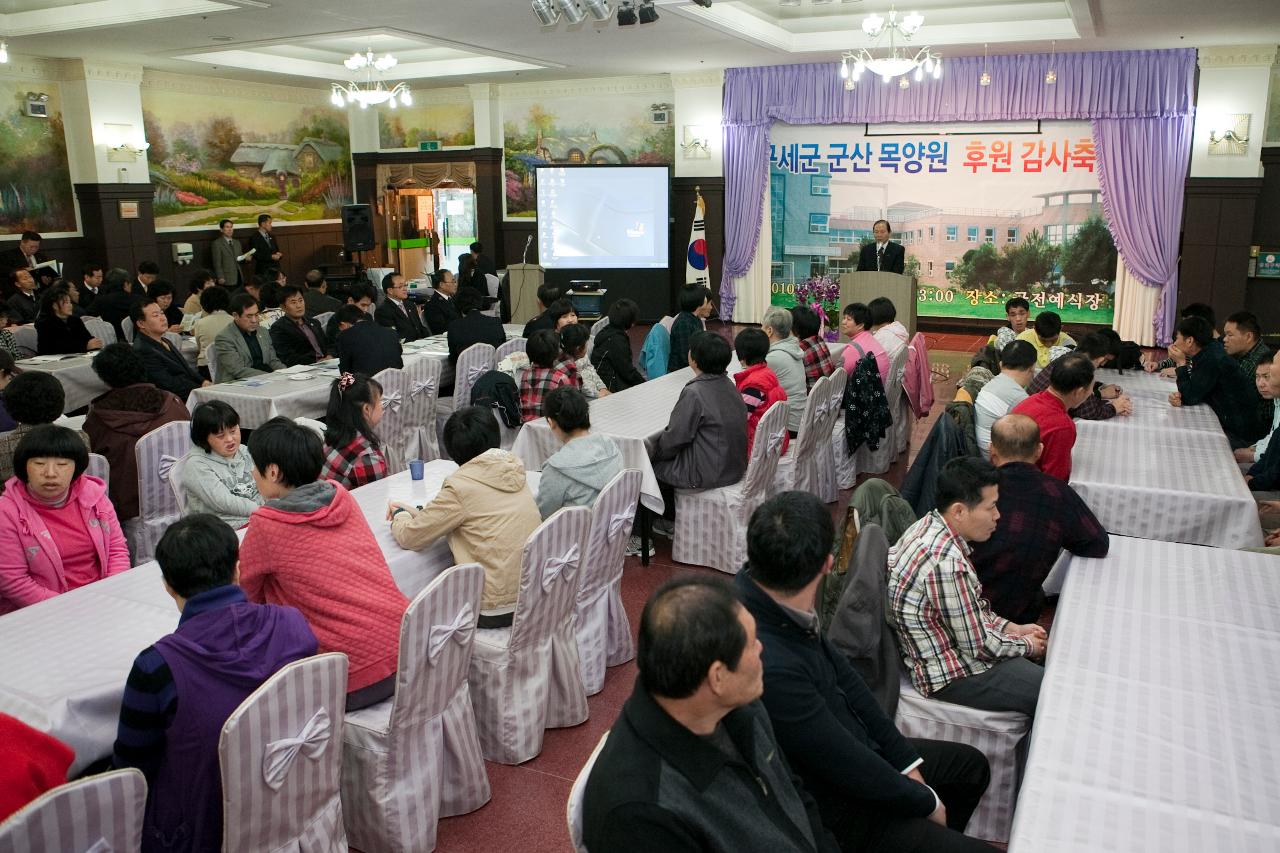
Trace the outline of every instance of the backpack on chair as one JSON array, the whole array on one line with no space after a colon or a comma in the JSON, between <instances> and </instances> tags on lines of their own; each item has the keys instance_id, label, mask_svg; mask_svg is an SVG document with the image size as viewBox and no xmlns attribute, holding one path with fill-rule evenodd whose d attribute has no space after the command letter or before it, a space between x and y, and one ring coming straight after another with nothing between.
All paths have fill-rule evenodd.
<instances>
[{"instance_id":1,"label":"backpack on chair","mask_svg":"<svg viewBox=\"0 0 1280 853\"><path fill-rule=\"evenodd\" d=\"M522 421L518 390L514 379L507 373L497 370L490 370L482 375L472 387L470 404L496 410L503 424L511 428L519 427Z\"/></svg>"}]
</instances>

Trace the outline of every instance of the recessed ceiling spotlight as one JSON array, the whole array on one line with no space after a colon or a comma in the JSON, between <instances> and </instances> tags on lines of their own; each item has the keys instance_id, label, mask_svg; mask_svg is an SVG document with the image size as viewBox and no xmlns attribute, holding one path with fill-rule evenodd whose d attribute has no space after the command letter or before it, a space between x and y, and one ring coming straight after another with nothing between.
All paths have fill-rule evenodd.
<instances>
[{"instance_id":1,"label":"recessed ceiling spotlight","mask_svg":"<svg viewBox=\"0 0 1280 853\"><path fill-rule=\"evenodd\" d=\"M573 25L581 23L585 19L586 14L575 0L555 0L555 4L569 23Z\"/></svg>"},{"instance_id":2,"label":"recessed ceiling spotlight","mask_svg":"<svg viewBox=\"0 0 1280 853\"><path fill-rule=\"evenodd\" d=\"M711 8L712 4L712 0L692 0L695 4L704 8Z\"/></svg>"},{"instance_id":3,"label":"recessed ceiling spotlight","mask_svg":"<svg viewBox=\"0 0 1280 853\"><path fill-rule=\"evenodd\" d=\"M611 17L612 13L608 0L582 0L582 4L596 21L607 21Z\"/></svg>"},{"instance_id":4,"label":"recessed ceiling spotlight","mask_svg":"<svg viewBox=\"0 0 1280 853\"><path fill-rule=\"evenodd\" d=\"M539 21L544 26L550 26L555 25L559 17L559 10L552 6L550 0L532 0L532 10Z\"/></svg>"},{"instance_id":5,"label":"recessed ceiling spotlight","mask_svg":"<svg viewBox=\"0 0 1280 853\"><path fill-rule=\"evenodd\" d=\"M617 10L617 21L619 26L630 26L637 24L637 13L632 0L621 0Z\"/></svg>"}]
</instances>

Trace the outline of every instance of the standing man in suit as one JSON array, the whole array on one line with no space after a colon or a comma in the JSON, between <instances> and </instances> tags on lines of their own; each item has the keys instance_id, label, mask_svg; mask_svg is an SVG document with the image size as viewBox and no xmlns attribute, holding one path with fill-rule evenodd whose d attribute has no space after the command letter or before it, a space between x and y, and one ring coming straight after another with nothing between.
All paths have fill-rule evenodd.
<instances>
[{"instance_id":1,"label":"standing man in suit","mask_svg":"<svg viewBox=\"0 0 1280 853\"><path fill-rule=\"evenodd\" d=\"M165 314L154 300L145 298L134 303L131 308L130 315L135 327L133 347L142 357L148 380L161 389L173 393L185 402L191 390L211 384L208 380L204 380L180 352L175 349L165 337L169 324Z\"/></svg>"},{"instance_id":2,"label":"standing man in suit","mask_svg":"<svg viewBox=\"0 0 1280 853\"><path fill-rule=\"evenodd\" d=\"M82 282L79 287L79 307L84 314L96 314L92 307L98 295L104 279L104 270L102 264L91 262L84 265L82 269Z\"/></svg>"},{"instance_id":3,"label":"standing man in suit","mask_svg":"<svg viewBox=\"0 0 1280 853\"><path fill-rule=\"evenodd\" d=\"M385 369L403 367L402 351L399 339L394 330L373 322L368 313L355 304L348 304L339 309L334 318L338 329L336 349L340 362L340 372L373 376Z\"/></svg>"},{"instance_id":4,"label":"standing man in suit","mask_svg":"<svg viewBox=\"0 0 1280 853\"><path fill-rule=\"evenodd\" d=\"M458 291L458 284L452 272L446 269L433 273L433 291L423 309L424 318L432 334L444 334L453 321L462 316L455 304L454 298Z\"/></svg>"},{"instance_id":5,"label":"standing man in suit","mask_svg":"<svg viewBox=\"0 0 1280 853\"><path fill-rule=\"evenodd\" d=\"M277 356L267 330L260 327L260 313L258 301L246 293L233 298L230 307L233 320L214 338L213 355L216 361L216 368L213 372L223 381L246 378L282 369L286 366Z\"/></svg>"},{"instance_id":6,"label":"standing man in suit","mask_svg":"<svg viewBox=\"0 0 1280 853\"><path fill-rule=\"evenodd\" d=\"M500 319L481 313L482 299L473 289L460 291L456 298L456 307L461 316L448 326L447 339L449 350L449 362L455 365L458 355L476 343L487 343L497 348L506 342L506 334Z\"/></svg>"},{"instance_id":7,"label":"standing man in suit","mask_svg":"<svg viewBox=\"0 0 1280 853\"><path fill-rule=\"evenodd\" d=\"M402 341L412 341L427 337L430 333L420 316L417 307L408 301L408 286L404 276L398 272L393 271L384 277L382 284L386 298L375 310L374 317L379 324L395 329Z\"/></svg>"},{"instance_id":8,"label":"standing man in suit","mask_svg":"<svg viewBox=\"0 0 1280 853\"><path fill-rule=\"evenodd\" d=\"M219 224L220 235L214 240L211 248L213 269L217 283L230 289L235 289L241 285L242 279L239 263L242 248L234 236L234 222L229 219L222 219Z\"/></svg>"},{"instance_id":9,"label":"standing man in suit","mask_svg":"<svg viewBox=\"0 0 1280 853\"><path fill-rule=\"evenodd\" d=\"M275 321L269 330L272 343L278 357L285 365L314 364L326 357L327 342L323 328L316 320L307 316L303 292L295 286L286 286L279 292L284 316Z\"/></svg>"},{"instance_id":10,"label":"standing man in suit","mask_svg":"<svg viewBox=\"0 0 1280 853\"><path fill-rule=\"evenodd\" d=\"M282 254L272 233L273 225L273 218L267 214L261 214L258 218L258 228L251 238L251 246L255 251L253 258L256 275L263 276L270 268L279 267Z\"/></svg>"},{"instance_id":11,"label":"standing man in suit","mask_svg":"<svg viewBox=\"0 0 1280 853\"><path fill-rule=\"evenodd\" d=\"M132 291L137 295L146 295L149 291L150 286L159 276L159 268L157 263L153 261L142 261L138 263L135 278L135 285Z\"/></svg>"},{"instance_id":12,"label":"standing man in suit","mask_svg":"<svg viewBox=\"0 0 1280 853\"><path fill-rule=\"evenodd\" d=\"M0 276L8 276L13 270L20 269L34 270L37 265L48 260L46 256L39 253L42 238L39 233L32 231L24 231L21 235L18 247L0 254ZM54 270L47 268L31 273L40 289L51 284L58 275Z\"/></svg>"},{"instance_id":13,"label":"standing man in suit","mask_svg":"<svg viewBox=\"0 0 1280 853\"><path fill-rule=\"evenodd\" d=\"M858 271L879 271L903 274L905 267L905 250L901 244L890 241L891 231L888 221L883 219L875 221L873 227L875 242L862 248L859 259Z\"/></svg>"}]
</instances>

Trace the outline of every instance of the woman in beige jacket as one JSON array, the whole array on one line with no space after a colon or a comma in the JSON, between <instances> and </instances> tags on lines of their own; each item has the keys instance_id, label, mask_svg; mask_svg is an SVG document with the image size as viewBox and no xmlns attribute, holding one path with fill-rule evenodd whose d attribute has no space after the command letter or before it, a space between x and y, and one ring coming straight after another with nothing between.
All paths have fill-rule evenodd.
<instances>
[{"instance_id":1,"label":"woman in beige jacket","mask_svg":"<svg viewBox=\"0 0 1280 853\"><path fill-rule=\"evenodd\" d=\"M511 453L498 449L501 440L497 421L489 409L471 406L458 409L446 422L443 439L447 452L461 466L445 480L437 496L423 509L393 502L389 509L393 536L402 548L421 551L446 534L455 563L479 562L485 573L479 628L507 627L512 623L518 588L524 544L542 520L533 495L527 484L523 463Z\"/></svg>"}]
</instances>

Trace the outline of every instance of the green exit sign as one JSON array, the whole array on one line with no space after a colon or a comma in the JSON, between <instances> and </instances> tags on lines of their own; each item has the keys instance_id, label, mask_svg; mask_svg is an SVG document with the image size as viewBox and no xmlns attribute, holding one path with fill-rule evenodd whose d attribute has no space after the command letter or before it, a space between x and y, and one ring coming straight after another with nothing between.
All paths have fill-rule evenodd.
<instances>
[{"instance_id":1,"label":"green exit sign","mask_svg":"<svg viewBox=\"0 0 1280 853\"><path fill-rule=\"evenodd\" d=\"M419 151L439 151L441 148L441 144L439 140L430 140L428 141L421 141L419 144Z\"/></svg>"}]
</instances>

